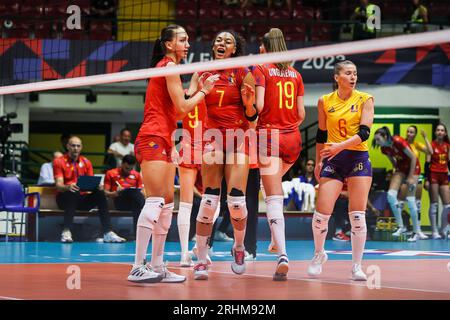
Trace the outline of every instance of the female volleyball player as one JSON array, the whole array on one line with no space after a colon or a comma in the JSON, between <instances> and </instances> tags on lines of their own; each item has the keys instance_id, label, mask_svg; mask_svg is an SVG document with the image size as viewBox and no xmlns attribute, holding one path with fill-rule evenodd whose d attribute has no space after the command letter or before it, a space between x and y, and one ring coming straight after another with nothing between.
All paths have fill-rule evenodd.
<instances>
[{"instance_id":1,"label":"female volleyball player","mask_svg":"<svg viewBox=\"0 0 450 320\"><path fill-rule=\"evenodd\" d=\"M448 238L448 217L450 213L450 196L448 184L448 166L449 162L450 143L446 126L441 123L436 127L435 134L436 139L432 141L431 146L432 155L430 162L425 164L425 172L427 179L424 186L429 189L430 201L429 217L432 228L432 239L440 239L441 237ZM437 226L437 216L439 195L444 206L441 213L441 223L440 236Z\"/></svg>"},{"instance_id":2,"label":"female volleyball player","mask_svg":"<svg viewBox=\"0 0 450 320\"><path fill-rule=\"evenodd\" d=\"M401 213L399 209L397 196L402 183L406 180L407 188L407 193L406 198L408 205L413 226L413 234L407 241L415 241L419 238L415 235L419 232L419 227L416 200L415 195L419 176L421 171L419 161L406 140L399 136L392 136L387 127L382 127L375 132L372 144L375 147L381 147L381 152L388 157L394 167L395 171L391 179L387 197L388 202L399 226L398 230L392 236L399 236L408 230L404 226Z\"/></svg>"},{"instance_id":3,"label":"female volleyball player","mask_svg":"<svg viewBox=\"0 0 450 320\"><path fill-rule=\"evenodd\" d=\"M373 121L374 113L374 100L370 94L356 90L357 76L357 69L354 63L348 60L336 63L334 70L334 79L338 89L320 98L318 102L318 130L316 140L316 165L315 174L319 184L317 204L312 221L315 249L314 256L308 268L308 274L313 277L322 273L322 266L327 260L327 255L324 250L324 245L328 229L328 222L333 211L335 203L341 192L344 180L347 179L347 183L349 202L349 217L351 225L351 238L353 262L351 273L353 280L365 281L367 278L361 267L362 258L367 234L365 214L369 192L372 180L372 170L369 158L367 141Z\"/></svg>"},{"instance_id":4,"label":"female volleyball player","mask_svg":"<svg viewBox=\"0 0 450 320\"><path fill-rule=\"evenodd\" d=\"M429 146L415 140L418 132L417 126L412 125L407 128L406 142L407 141L411 149L417 158L417 161L419 161L420 151L428 155L432 155L429 150L432 150L431 145ZM418 232L413 235L413 239L410 241L423 240L428 239L428 236L423 233L421 229L421 204L423 181L421 174L419 178L415 196L416 198L416 203L418 219ZM404 200L407 194L407 184L403 183L400 190L399 203L399 211L402 212L404 205ZM426 139L426 133L422 129L421 134ZM425 142L428 144L430 142Z\"/></svg>"},{"instance_id":5,"label":"female volleyball player","mask_svg":"<svg viewBox=\"0 0 450 320\"><path fill-rule=\"evenodd\" d=\"M144 118L135 145L135 154L141 165L146 197L146 201L138 219L135 262L128 277L128 281L139 282L185 282L185 277L168 271L163 262L163 254L166 237L171 224L173 208L173 187L175 172L175 167L171 160L172 148L172 134L176 128L176 120L183 117L204 99L213 88L217 77L212 76L205 80L202 89L186 100L180 77L176 75L163 77L151 78L148 85L145 104ZM162 29L160 38L155 42L151 65L153 67L162 67L178 65L186 56L189 48L188 36L185 30L177 25L171 25ZM151 265L146 265L145 260L148 244L153 234Z\"/></svg>"},{"instance_id":6,"label":"female volleyball player","mask_svg":"<svg viewBox=\"0 0 450 320\"><path fill-rule=\"evenodd\" d=\"M234 244L232 250L234 260L231 266L234 273L241 274L245 272L245 253L244 242L247 213L245 194L249 167L248 154L248 144L244 135L249 126L248 122L256 120L257 114L254 105L254 79L247 68L236 68L195 74L192 79L201 79L211 74L219 76L214 89L205 99L207 111L205 139L203 151L202 174L204 190L197 220L196 231L198 263L194 267L194 279L203 280L208 278L207 254L208 250L207 242L213 228L213 217L219 202L222 177L226 177L227 189L221 192L227 192L227 202L234 232ZM244 40L237 34L232 31L219 32L213 41L212 48L212 55L215 60L244 55Z\"/></svg>"},{"instance_id":7,"label":"female volleyball player","mask_svg":"<svg viewBox=\"0 0 450 320\"><path fill-rule=\"evenodd\" d=\"M288 171L299 156L301 149L301 136L299 130L299 126L305 117L305 112L303 99L304 87L301 75L295 69L290 66L290 62L259 65L253 69L256 85L256 104L259 115L257 130L260 149L258 153L261 176L266 196L267 217L271 231L273 240L278 256L278 263L273 277L275 281L286 280L289 267L285 241L285 227L283 211L283 201L282 176ZM274 28L264 35L259 53L287 51L282 30Z\"/></svg>"}]
</instances>

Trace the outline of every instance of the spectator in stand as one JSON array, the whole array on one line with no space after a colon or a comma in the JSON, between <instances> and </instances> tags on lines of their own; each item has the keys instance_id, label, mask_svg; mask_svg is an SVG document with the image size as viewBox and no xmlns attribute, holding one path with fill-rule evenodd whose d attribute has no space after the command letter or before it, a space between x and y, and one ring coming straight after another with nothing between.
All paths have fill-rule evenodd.
<instances>
[{"instance_id":1,"label":"spectator in stand","mask_svg":"<svg viewBox=\"0 0 450 320\"><path fill-rule=\"evenodd\" d=\"M351 19L355 21L354 25L353 36L353 40L358 40L371 39L376 38L376 30L374 26L367 23L368 19L375 14L375 5L371 4L368 0L360 0L360 6L356 7Z\"/></svg>"},{"instance_id":2,"label":"spectator in stand","mask_svg":"<svg viewBox=\"0 0 450 320\"><path fill-rule=\"evenodd\" d=\"M130 154L123 157L121 167L112 169L106 172L104 183L104 191L107 197L113 198L116 209L126 211L131 211L133 215L133 229L135 232L137 225L137 220L142 209L145 203L145 198L142 192L142 179L140 173L134 170L136 163L136 158Z\"/></svg>"},{"instance_id":3,"label":"spectator in stand","mask_svg":"<svg viewBox=\"0 0 450 320\"><path fill-rule=\"evenodd\" d=\"M410 21L409 21L405 31L408 33L413 33L424 32L428 30L427 25L429 21L427 8L422 4L422 1L418 0L413 0L412 5L413 13L412 13Z\"/></svg>"},{"instance_id":4,"label":"spectator in stand","mask_svg":"<svg viewBox=\"0 0 450 320\"><path fill-rule=\"evenodd\" d=\"M63 153L57 151L53 153L53 161L45 163L41 166L39 179L37 184L41 186L53 186L55 185L55 181L53 173L53 163L54 160L59 158L59 157L63 156Z\"/></svg>"},{"instance_id":5,"label":"spectator in stand","mask_svg":"<svg viewBox=\"0 0 450 320\"><path fill-rule=\"evenodd\" d=\"M112 143L109 148L107 152L113 155L116 161L116 167L120 167L121 166L122 158L127 155L134 155L134 145L131 141L132 137L130 130L126 128L125 128L120 131L120 141Z\"/></svg>"},{"instance_id":6,"label":"spectator in stand","mask_svg":"<svg viewBox=\"0 0 450 320\"><path fill-rule=\"evenodd\" d=\"M87 210L97 207L104 234L103 242L125 242L126 240L120 237L112 231L105 193L99 189L89 192L82 192L77 185L78 177L85 175L93 176L93 168L91 162L85 157L81 155L82 143L80 138L74 136L69 139L67 146L68 152L61 157L54 160L53 169L56 187L58 191L56 198L57 204L59 208L64 210L64 229L61 236L61 242L68 243L73 242L71 230L76 209Z\"/></svg>"},{"instance_id":7,"label":"spectator in stand","mask_svg":"<svg viewBox=\"0 0 450 320\"><path fill-rule=\"evenodd\" d=\"M315 162L316 161L312 159L308 159L306 163L305 170L304 169L305 174L299 176L300 182L307 183L309 183L316 187L317 183L317 182L314 175Z\"/></svg>"}]
</instances>

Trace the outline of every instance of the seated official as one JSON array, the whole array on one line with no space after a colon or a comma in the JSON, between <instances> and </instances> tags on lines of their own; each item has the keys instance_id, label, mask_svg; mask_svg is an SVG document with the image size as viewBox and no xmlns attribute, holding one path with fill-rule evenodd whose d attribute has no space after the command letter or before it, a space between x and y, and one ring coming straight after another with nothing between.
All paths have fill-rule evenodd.
<instances>
[{"instance_id":1,"label":"seated official","mask_svg":"<svg viewBox=\"0 0 450 320\"><path fill-rule=\"evenodd\" d=\"M55 182L53 172L53 162L56 159L63 156L62 152L57 151L53 153L53 161L45 163L41 165L39 178L37 184L41 186L54 186Z\"/></svg>"},{"instance_id":2,"label":"seated official","mask_svg":"<svg viewBox=\"0 0 450 320\"><path fill-rule=\"evenodd\" d=\"M102 190L98 189L88 192L82 192L77 185L78 177L85 175L93 176L93 168L91 162L85 157L80 155L82 148L82 143L80 138L74 136L69 139L67 146L68 152L61 157L54 160L53 169L56 187L58 191L56 198L57 204L59 208L64 210L64 229L61 236L61 242L69 243L73 242L71 231L74 216L77 209L82 210L89 210L97 206L104 235L103 242L124 242L125 240L112 231L106 196Z\"/></svg>"},{"instance_id":3,"label":"seated official","mask_svg":"<svg viewBox=\"0 0 450 320\"><path fill-rule=\"evenodd\" d=\"M145 198L141 191L142 187L142 179L140 173L133 169L136 163L136 158L131 155L127 155L122 158L121 167L112 169L106 172L104 182L104 191L107 196L113 198L116 209L127 211L132 211L134 226L134 231L136 230L138 217L145 202Z\"/></svg>"}]
</instances>

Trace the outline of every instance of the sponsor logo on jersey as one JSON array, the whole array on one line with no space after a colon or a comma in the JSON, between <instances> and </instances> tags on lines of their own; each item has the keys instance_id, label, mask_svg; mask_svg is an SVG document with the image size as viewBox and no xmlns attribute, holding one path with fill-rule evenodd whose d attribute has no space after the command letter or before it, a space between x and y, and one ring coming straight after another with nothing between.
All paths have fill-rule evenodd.
<instances>
[{"instance_id":1,"label":"sponsor logo on jersey","mask_svg":"<svg viewBox=\"0 0 450 320\"><path fill-rule=\"evenodd\" d=\"M328 109L328 113L332 113L336 111L335 110L333 106L332 107Z\"/></svg>"},{"instance_id":2,"label":"sponsor logo on jersey","mask_svg":"<svg viewBox=\"0 0 450 320\"><path fill-rule=\"evenodd\" d=\"M149 143L149 146L154 149L157 149L159 147L157 143L156 145L156 143L152 141L152 142Z\"/></svg>"},{"instance_id":3,"label":"sponsor logo on jersey","mask_svg":"<svg viewBox=\"0 0 450 320\"><path fill-rule=\"evenodd\" d=\"M323 172L328 172L333 173L336 171L330 166L326 166L323 170Z\"/></svg>"},{"instance_id":4,"label":"sponsor logo on jersey","mask_svg":"<svg viewBox=\"0 0 450 320\"><path fill-rule=\"evenodd\" d=\"M350 111L350 112L355 113L353 112L358 112L358 106L356 105L352 105Z\"/></svg>"}]
</instances>

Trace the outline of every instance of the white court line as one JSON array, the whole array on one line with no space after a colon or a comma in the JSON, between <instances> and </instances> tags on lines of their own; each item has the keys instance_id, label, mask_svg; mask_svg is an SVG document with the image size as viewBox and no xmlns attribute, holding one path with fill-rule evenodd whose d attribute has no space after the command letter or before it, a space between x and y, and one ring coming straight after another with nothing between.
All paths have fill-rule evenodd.
<instances>
[{"instance_id":1,"label":"white court line","mask_svg":"<svg viewBox=\"0 0 450 320\"><path fill-rule=\"evenodd\" d=\"M367 284L348 282L343 282L326 280L316 279L309 279L295 278L289 277L287 281L291 280L322 283L337 284L354 286L363 287L367 288ZM391 289L400 290L413 291L433 293L439 293L450 294L450 291L439 291L423 289L409 288L394 287L386 286L381 286L381 289ZM257 274L243 274L243 276L268 278L272 279L272 276L261 275ZM235 275L234 273L230 272L219 271L209 270L209 272L213 273L217 273L229 275ZM168 268L179 269L183 270L188 268L168 266ZM380 289L369 289L372 290L378 290Z\"/></svg>"},{"instance_id":2,"label":"white court line","mask_svg":"<svg viewBox=\"0 0 450 320\"><path fill-rule=\"evenodd\" d=\"M4 296L0 296L0 300L23 300L25 299L10 297Z\"/></svg>"}]
</instances>

